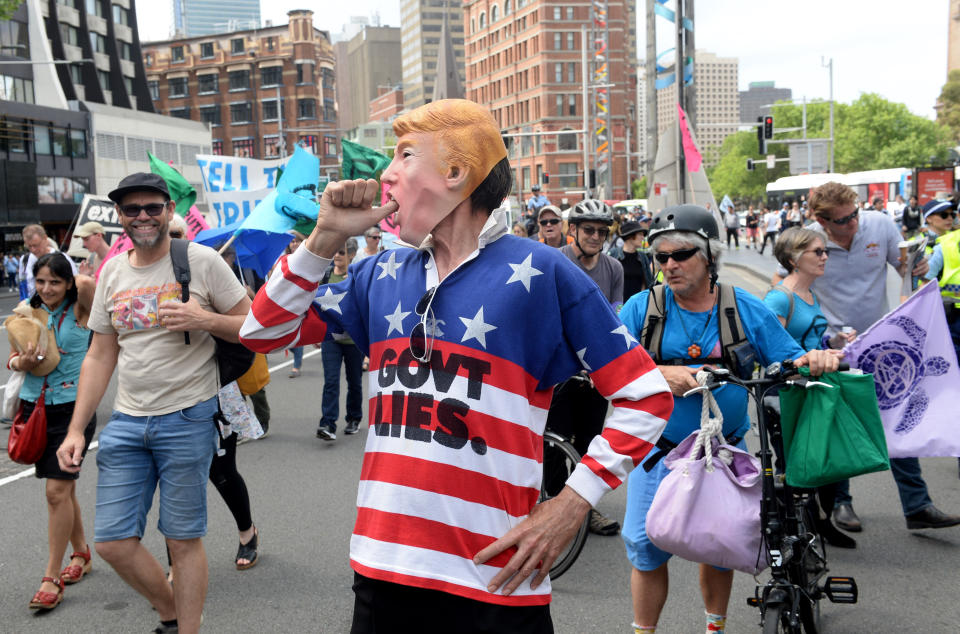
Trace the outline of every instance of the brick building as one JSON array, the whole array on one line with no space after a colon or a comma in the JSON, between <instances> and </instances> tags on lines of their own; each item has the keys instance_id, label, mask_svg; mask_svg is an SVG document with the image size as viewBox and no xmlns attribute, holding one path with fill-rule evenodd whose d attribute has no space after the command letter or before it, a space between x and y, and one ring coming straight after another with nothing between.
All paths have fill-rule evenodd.
<instances>
[{"instance_id":1,"label":"brick building","mask_svg":"<svg viewBox=\"0 0 960 634\"><path fill-rule=\"evenodd\" d=\"M264 159L290 154L297 143L303 143L321 159L321 165L337 164L338 140L335 92L334 55L329 33L313 27L313 12L308 10L289 11L287 25L144 44L144 52L148 83L157 112L204 122L210 126L213 140L213 153Z\"/></svg>"},{"instance_id":2,"label":"brick building","mask_svg":"<svg viewBox=\"0 0 960 634\"><path fill-rule=\"evenodd\" d=\"M591 27L593 19L591 4L566 0L467 0L463 3L467 97L489 108L505 133L531 133L583 129L581 47L586 45L592 57ZM605 198L628 199L627 136L634 133L636 64L633 0L609 0L606 19L608 42L606 53L610 127L606 132L610 149L611 189L603 193ZM515 173L514 195L528 198L531 185L539 183L552 202L559 202L565 191L584 189L583 135L572 132L565 134L515 137L509 146L509 157ZM592 148L600 147L593 124L592 102L587 104L589 121L588 169L593 166ZM581 42L581 26L586 26L588 42ZM590 64L588 79L592 79L594 67ZM550 174L549 184L544 182L544 174ZM575 202L580 194L573 194L570 202ZM591 102L596 95L588 93Z\"/></svg>"}]
</instances>

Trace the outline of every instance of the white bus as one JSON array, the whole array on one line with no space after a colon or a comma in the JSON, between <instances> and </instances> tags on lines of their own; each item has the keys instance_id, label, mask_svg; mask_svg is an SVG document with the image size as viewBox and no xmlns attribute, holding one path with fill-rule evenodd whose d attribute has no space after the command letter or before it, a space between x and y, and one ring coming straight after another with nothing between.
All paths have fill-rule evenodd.
<instances>
[{"instance_id":1,"label":"white bus","mask_svg":"<svg viewBox=\"0 0 960 634\"><path fill-rule=\"evenodd\" d=\"M894 202L898 193L906 202L913 189L913 170L906 168L892 168L842 174L832 173L799 175L780 178L766 186L768 209L777 209L785 202L790 203L808 199L810 190L829 181L836 181L846 184L856 191L860 200L869 201L879 194L884 200L886 206Z\"/></svg>"}]
</instances>

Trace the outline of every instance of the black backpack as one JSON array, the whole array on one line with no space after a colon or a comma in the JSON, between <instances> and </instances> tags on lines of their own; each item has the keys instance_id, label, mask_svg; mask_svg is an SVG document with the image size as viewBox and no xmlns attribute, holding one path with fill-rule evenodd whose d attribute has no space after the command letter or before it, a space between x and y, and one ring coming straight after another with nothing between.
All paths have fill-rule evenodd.
<instances>
[{"instance_id":1,"label":"black backpack","mask_svg":"<svg viewBox=\"0 0 960 634\"><path fill-rule=\"evenodd\" d=\"M218 371L218 382L221 387L235 381L249 370L255 360L255 353L239 343L230 342L212 335L215 343L215 354ZM189 286L191 276L188 255L189 241L178 239L171 239L170 253L176 280L181 286L181 302L188 302L190 297ZM185 344L190 345L189 331L184 333Z\"/></svg>"}]
</instances>

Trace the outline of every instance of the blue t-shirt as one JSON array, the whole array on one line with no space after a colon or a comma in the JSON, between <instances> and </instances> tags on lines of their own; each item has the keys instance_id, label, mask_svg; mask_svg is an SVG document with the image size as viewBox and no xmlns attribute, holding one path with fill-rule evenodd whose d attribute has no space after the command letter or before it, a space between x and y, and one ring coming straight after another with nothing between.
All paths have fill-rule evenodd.
<instances>
[{"instance_id":1,"label":"blue t-shirt","mask_svg":"<svg viewBox=\"0 0 960 634\"><path fill-rule=\"evenodd\" d=\"M818 298L813 294L814 304L808 303L788 288L780 285L775 289L771 289L764 298L763 303L767 306L778 316L786 319L790 313L790 295L793 295L794 303L793 313L786 328L787 331L802 348L807 351L821 348L820 340L828 325L827 321L821 310Z\"/></svg>"},{"instance_id":2,"label":"blue t-shirt","mask_svg":"<svg viewBox=\"0 0 960 634\"><path fill-rule=\"evenodd\" d=\"M688 357L687 347L696 342L704 352L703 357L720 357L717 306L710 311L697 313L682 309L678 306L670 289L665 287L665 321L661 352L664 359ZM753 346L762 365L800 357L805 353L783 328L773 313L759 299L736 287L735 292L738 311L747 338ZM749 428L748 397L743 388L730 384L713 391L723 415L723 435L742 437ZM686 398L674 397L674 410L662 435L671 442L679 443L691 433L699 429L702 397L698 394ZM630 298L620 311L620 318L634 336L642 343L644 339L641 332L648 302L649 291L644 291ZM696 338L693 343L687 333Z\"/></svg>"},{"instance_id":3,"label":"blue t-shirt","mask_svg":"<svg viewBox=\"0 0 960 634\"><path fill-rule=\"evenodd\" d=\"M47 328L54 328L61 361L47 377L37 377L27 372L20 393L20 399L34 403L38 400L45 380L47 384L45 403L49 405L59 405L76 401L78 381L81 367L90 343L91 331L76 322L75 305L64 302L52 313L46 306L42 305L48 314ZM60 318L62 314L63 319L61 324Z\"/></svg>"}]
</instances>

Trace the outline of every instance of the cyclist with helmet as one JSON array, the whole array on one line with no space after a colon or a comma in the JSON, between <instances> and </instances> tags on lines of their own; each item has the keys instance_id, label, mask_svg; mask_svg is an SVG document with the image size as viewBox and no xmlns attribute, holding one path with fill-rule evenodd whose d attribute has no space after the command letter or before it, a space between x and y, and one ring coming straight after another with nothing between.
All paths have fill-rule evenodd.
<instances>
[{"instance_id":1,"label":"cyclist with helmet","mask_svg":"<svg viewBox=\"0 0 960 634\"><path fill-rule=\"evenodd\" d=\"M526 207L534 215L538 213L543 206L551 204L549 200L545 195L541 194L541 188L539 184L534 184L531 188L532 197L527 200Z\"/></svg>"},{"instance_id":2,"label":"cyclist with helmet","mask_svg":"<svg viewBox=\"0 0 960 634\"><path fill-rule=\"evenodd\" d=\"M672 388L675 406L662 437L675 445L700 427L701 395L682 396L697 385L695 375L698 367L723 365L737 371L737 359L749 358L750 349L762 365L793 358L800 365L808 365L814 375L838 369L838 358L827 351L815 350L806 353L788 334L772 312L760 300L743 290L717 284L720 247L718 226L712 214L700 206L683 205L666 208L655 216L650 229L651 251L664 274L665 286L644 291L629 299L620 313L621 320L649 352ZM636 632L654 632L668 593L667 561L672 555L654 546L647 537L645 525L647 512L660 483L669 471L651 456L629 477L627 507L622 534L632 568L631 584ZM700 565L700 584L705 606L708 632L723 632L734 571ZM723 414L723 436L743 448L743 437L749 426L746 394L737 387L727 386L713 391ZM730 312L721 308L731 304L738 319L736 334L741 341L721 341L721 332L734 331ZM660 316L647 320L647 312ZM721 314L728 322L721 327Z\"/></svg>"},{"instance_id":3,"label":"cyclist with helmet","mask_svg":"<svg viewBox=\"0 0 960 634\"><path fill-rule=\"evenodd\" d=\"M623 302L623 268L619 261L602 252L613 219L612 208L601 200L585 199L570 210L568 220L573 243L562 247L561 251L597 284L602 294L616 311ZM593 439L602 431L607 409L606 399L598 392L591 382L575 376L555 388L547 421L547 428L569 438L578 452L584 455ZM596 534L609 536L618 534L620 524L594 509L590 518L590 531Z\"/></svg>"},{"instance_id":4,"label":"cyclist with helmet","mask_svg":"<svg viewBox=\"0 0 960 634\"><path fill-rule=\"evenodd\" d=\"M605 243L610 234L610 227L614 221L612 208L602 200L586 199L577 204L569 213L568 221L573 242L560 250L568 257L596 283L615 310L619 310L623 302L623 268L619 261L603 253Z\"/></svg>"}]
</instances>

